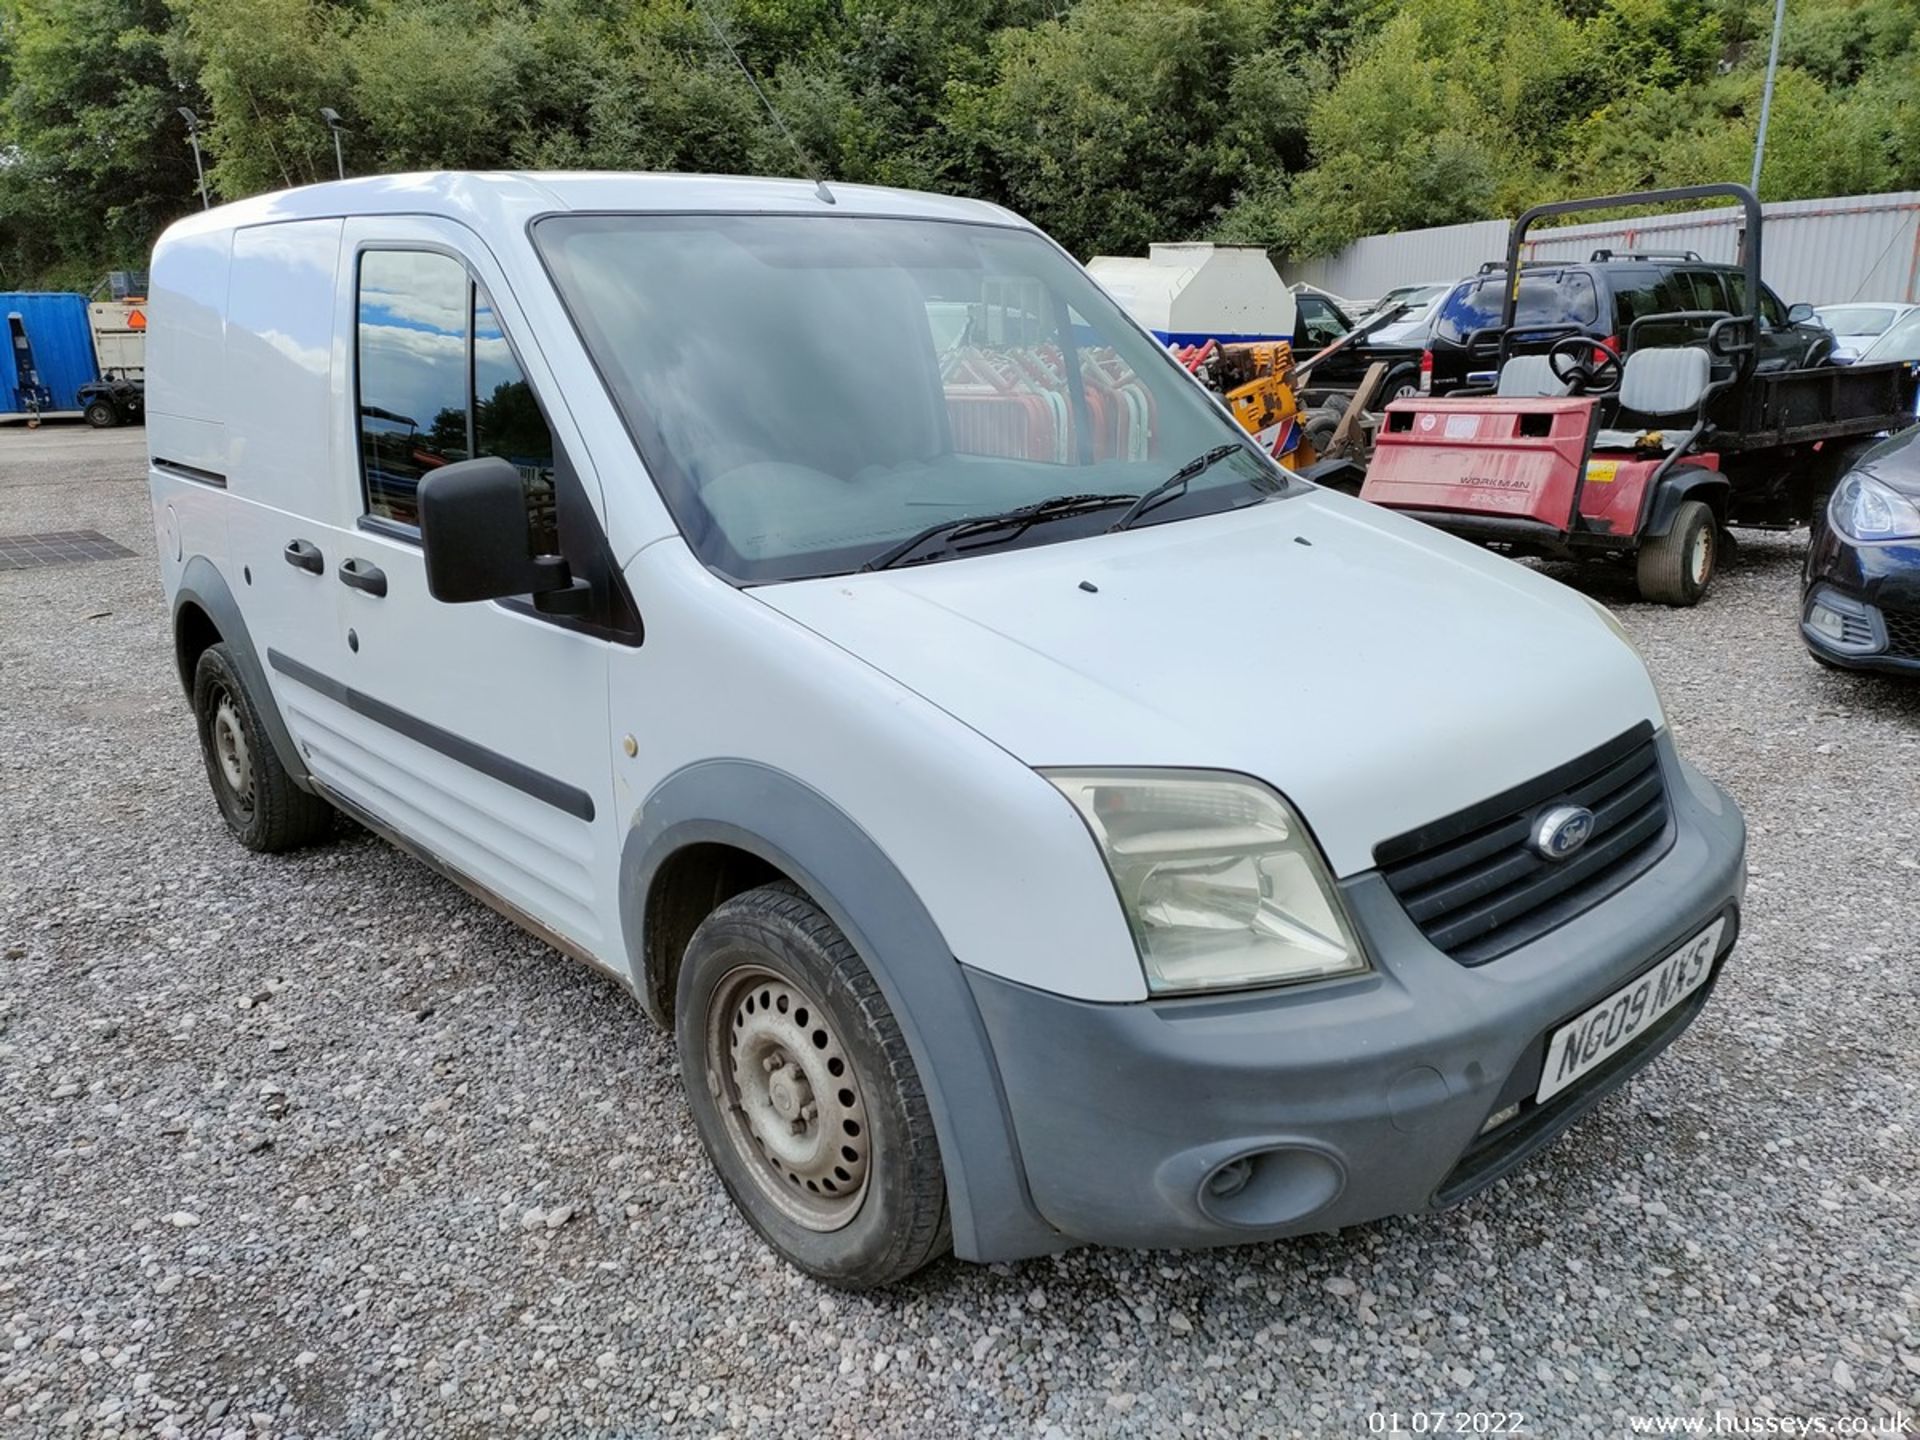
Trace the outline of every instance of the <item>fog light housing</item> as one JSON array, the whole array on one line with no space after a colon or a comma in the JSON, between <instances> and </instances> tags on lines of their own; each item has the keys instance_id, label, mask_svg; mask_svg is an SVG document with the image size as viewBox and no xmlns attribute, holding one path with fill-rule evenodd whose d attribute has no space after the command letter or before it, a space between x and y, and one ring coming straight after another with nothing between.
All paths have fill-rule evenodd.
<instances>
[{"instance_id":1,"label":"fog light housing","mask_svg":"<svg viewBox=\"0 0 1920 1440\"><path fill-rule=\"evenodd\" d=\"M1243 1191L1253 1174L1253 1165L1250 1158L1242 1157L1224 1164L1212 1172L1206 1180L1206 1188L1209 1198L1215 1201L1229 1199Z\"/></svg>"},{"instance_id":2,"label":"fog light housing","mask_svg":"<svg viewBox=\"0 0 1920 1440\"><path fill-rule=\"evenodd\" d=\"M1809 598L1804 623L1807 631L1828 648L1838 652L1866 655L1884 648L1884 640L1872 607L1824 587L1814 591Z\"/></svg>"},{"instance_id":3,"label":"fog light housing","mask_svg":"<svg viewBox=\"0 0 1920 1440\"><path fill-rule=\"evenodd\" d=\"M1274 1229L1294 1224L1325 1208L1345 1187L1344 1169L1331 1154L1304 1146L1276 1143L1269 1148L1256 1149L1215 1165L1199 1182L1196 1197L1200 1210L1213 1220L1248 1229Z\"/></svg>"}]
</instances>

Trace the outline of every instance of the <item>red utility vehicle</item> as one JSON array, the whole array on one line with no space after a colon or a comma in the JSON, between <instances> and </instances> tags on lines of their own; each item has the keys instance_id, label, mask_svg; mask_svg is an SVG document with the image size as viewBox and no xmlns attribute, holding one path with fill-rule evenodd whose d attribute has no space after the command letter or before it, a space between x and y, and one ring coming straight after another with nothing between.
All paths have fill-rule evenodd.
<instances>
[{"instance_id":1,"label":"red utility vehicle","mask_svg":"<svg viewBox=\"0 0 1920 1440\"><path fill-rule=\"evenodd\" d=\"M1902 365L1762 369L1758 365L1761 211L1747 187L1722 184L1547 204L1525 212L1510 231L1506 275L1522 275L1521 248L1530 225L1548 215L1727 196L1745 206L1746 313L1688 310L1640 316L1619 345L1584 334L1563 334L1542 354L1512 354L1515 343L1540 344L1539 329L1515 330L1513 284L1509 284L1501 326L1475 334L1469 345L1497 361L1498 384L1492 393L1396 401L1388 407L1360 495L1458 534L1517 553L1563 558L1610 557L1633 561L1643 598L1675 605L1695 605L1710 587L1727 526L1787 529L1816 515L1838 475L1871 437L1914 423L1914 378Z\"/></svg>"}]
</instances>

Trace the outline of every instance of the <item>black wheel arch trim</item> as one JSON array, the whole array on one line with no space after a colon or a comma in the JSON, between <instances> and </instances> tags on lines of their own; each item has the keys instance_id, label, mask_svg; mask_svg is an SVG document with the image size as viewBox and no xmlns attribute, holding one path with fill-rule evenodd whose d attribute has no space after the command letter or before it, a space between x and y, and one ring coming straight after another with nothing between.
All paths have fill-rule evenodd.
<instances>
[{"instance_id":1,"label":"black wheel arch trim","mask_svg":"<svg viewBox=\"0 0 1920 1440\"><path fill-rule=\"evenodd\" d=\"M668 1021L647 968L645 927L650 889L668 859L691 844L725 844L755 856L789 877L825 910L866 963L904 1034L927 1097L944 1161L955 1254L973 1261L1009 1261L1057 1251L1073 1243L1046 1223L1033 1206L990 1040L959 962L910 884L866 831L828 798L787 773L743 758L695 762L662 780L637 812L624 841L620 871L620 913L633 988L663 1024Z\"/></svg>"},{"instance_id":2,"label":"black wheel arch trim","mask_svg":"<svg viewBox=\"0 0 1920 1440\"><path fill-rule=\"evenodd\" d=\"M208 557L196 555L187 561L172 600L172 623L177 657L182 614L190 604L205 614L227 648L264 724L278 760L299 788L310 792L313 788L306 766L280 712L262 664L239 607L223 575ZM191 706L194 677L188 667L181 665L180 679Z\"/></svg>"},{"instance_id":3,"label":"black wheel arch trim","mask_svg":"<svg viewBox=\"0 0 1920 1440\"><path fill-rule=\"evenodd\" d=\"M1643 537L1659 537L1669 533L1679 509L1684 502L1695 499L1701 500L1714 510L1717 519L1724 525L1732 484L1723 473L1700 466L1680 464L1673 467L1657 486L1642 533Z\"/></svg>"}]
</instances>

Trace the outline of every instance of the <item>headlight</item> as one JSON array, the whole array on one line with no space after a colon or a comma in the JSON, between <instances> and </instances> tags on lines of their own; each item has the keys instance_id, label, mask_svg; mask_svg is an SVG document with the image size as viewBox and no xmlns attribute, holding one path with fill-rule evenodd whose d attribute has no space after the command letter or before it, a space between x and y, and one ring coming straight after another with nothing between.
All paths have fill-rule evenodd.
<instances>
[{"instance_id":1,"label":"headlight","mask_svg":"<svg viewBox=\"0 0 1920 1440\"><path fill-rule=\"evenodd\" d=\"M1836 489L1830 504L1829 517L1836 529L1855 539L1866 541L1901 539L1920 537L1920 509L1913 500L1865 474L1857 472L1847 475Z\"/></svg>"},{"instance_id":2,"label":"headlight","mask_svg":"<svg viewBox=\"0 0 1920 1440\"><path fill-rule=\"evenodd\" d=\"M1216 772L1168 770L1085 771L1057 770L1043 773L1076 808L1099 844L1133 933L1150 992L1158 994L1266 986L1363 972L1368 968L1323 861L1299 819L1278 795L1256 781Z\"/></svg>"}]
</instances>

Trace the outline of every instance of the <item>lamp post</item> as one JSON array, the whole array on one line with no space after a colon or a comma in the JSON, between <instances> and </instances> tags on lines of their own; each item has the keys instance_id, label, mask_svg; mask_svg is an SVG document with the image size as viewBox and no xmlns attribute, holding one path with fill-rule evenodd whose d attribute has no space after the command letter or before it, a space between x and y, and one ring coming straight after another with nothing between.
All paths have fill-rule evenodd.
<instances>
[{"instance_id":1,"label":"lamp post","mask_svg":"<svg viewBox=\"0 0 1920 1440\"><path fill-rule=\"evenodd\" d=\"M342 135L346 127L337 111L330 107L320 107L319 114L331 131L336 158L336 167L338 178L345 179L342 143Z\"/></svg>"},{"instance_id":2,"label":"lamp post","mask_svg":"<svg viewBox=\"0 0 1920 1440\"><path fill-rule=\"evenodd\" d=\"M1775 0L1775 11L1768 64L1766 71L1749 188L1759 195L1761 174L1772 99L1774 92L1786 0Z\"/></svg>"},{"instance_id":3,"label":"lamp post","mask_svg":"<svg viewBox=\"0 0 1920 1440\"><path fill-rule=\"evenodd\" d=\"M185 122L195 161L198 186L204 209L210 208L210 201L207 190L198 135L199 120L194 111L186 107L177 107L177 113Z\"/></svg>"}]
</instances>

